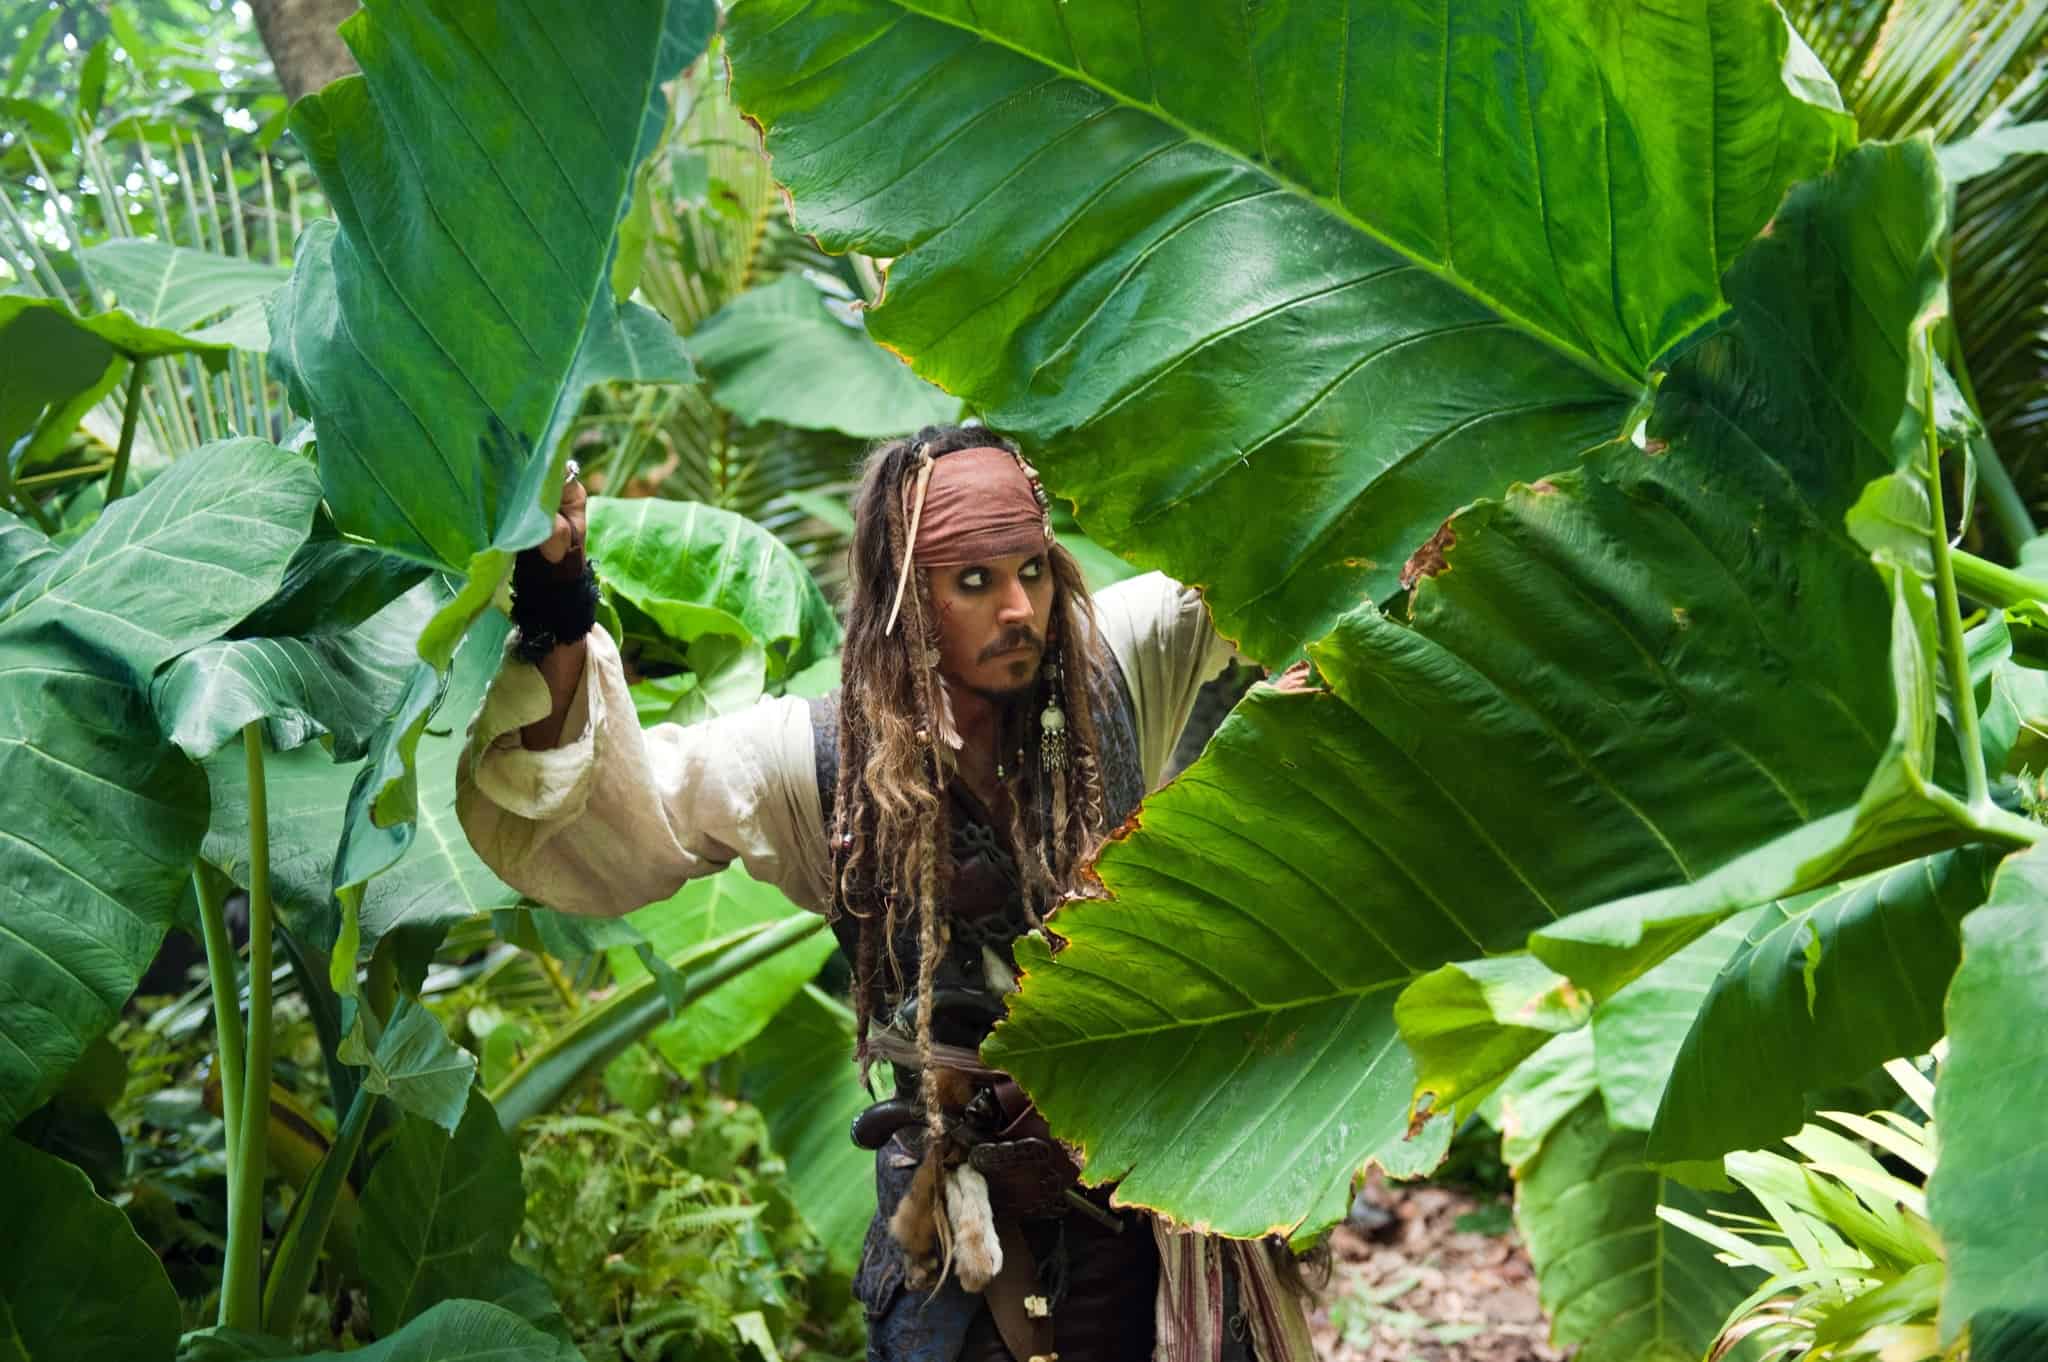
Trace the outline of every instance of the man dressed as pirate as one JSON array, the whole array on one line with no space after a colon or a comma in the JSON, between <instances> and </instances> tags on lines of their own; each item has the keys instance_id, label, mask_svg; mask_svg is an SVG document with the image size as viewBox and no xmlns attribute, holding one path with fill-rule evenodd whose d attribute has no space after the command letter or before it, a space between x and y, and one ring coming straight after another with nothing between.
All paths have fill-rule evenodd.
<instances>
[{"instance_id":1,"label":"man dressed as pirate","mask_svg":"<svg viewBox=\"0 0 2048 1362\"><path fill-rule=\"evenodd\" d=\"M897 1087L854 1122L853 1139L876 1152L877 1207L854 1286L869 1318L871 1360L1107 1362L1296 1362L1312 1353L1285 1249L1180 1232L1080 1185L1077 1166L1013 1082L982 1065L977 1051L1015 985L1013 943L1069 896L1088 892L1086 870L1100 844L1159 782L1200 687L1229 660L1198 594L1151 573L1090 596L1074 559L1054 540L1037 476L1011 444L981 427L938 427L871 454L856 501L841 692L821 702L781 697L699 725L640 727L614 640L594 624L596 580L582 553L582 488L569 485L550 542L521 556L514 575L515 645L474 723L458 783L458 814L475 848L507 882L542 904L585 915L628 913L736 860L802 906L826 913L853 967L859 1062L892 1064Z\"/></svg>"}]
</instances>

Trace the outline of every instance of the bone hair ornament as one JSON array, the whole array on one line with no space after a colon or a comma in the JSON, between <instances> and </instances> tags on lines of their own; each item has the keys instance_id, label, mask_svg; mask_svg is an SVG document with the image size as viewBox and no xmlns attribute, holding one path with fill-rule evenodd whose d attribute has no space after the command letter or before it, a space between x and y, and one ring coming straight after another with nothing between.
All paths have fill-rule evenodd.
<instances>
[{"instance_id":1,"label":"bone hair ornament","mask_svg":"<svg viewBox=\"0 0 2048 1362\"><path fill-rule=\"evenodd\" d=\"M1042 552L1055 585L1038 698L1010 706L1003 723L1026 731L1004 736L999 752L1019 746L1034 757L1002 777L1010 794L1008 828L996 828L1018 864L1026 915L1034 924L1066 897L1091 892L1086 871L1105 834L1105 796L1094 704L1115 693L1089 595L1076 561L1051 536L1046 496L1031 467L1007 440L982 427L933 427L877 448L868 458L855 502L831 835L833 915L856 919L855 981L856 1051L865 1072L875 995L904 996L907 967L894 948L904 913L915 913L918 1065L926 1118L926 1169L920 1168L897 1239L920 1258L945 1239L942 1132L945 1120L931 1049L933 977L949 931L943 912L951 880L949 797L958 735L939 663L941 633L929 586L934 568ZM932 1237L912 1221L930 1219Z\"/></svg>"}]
</instances>

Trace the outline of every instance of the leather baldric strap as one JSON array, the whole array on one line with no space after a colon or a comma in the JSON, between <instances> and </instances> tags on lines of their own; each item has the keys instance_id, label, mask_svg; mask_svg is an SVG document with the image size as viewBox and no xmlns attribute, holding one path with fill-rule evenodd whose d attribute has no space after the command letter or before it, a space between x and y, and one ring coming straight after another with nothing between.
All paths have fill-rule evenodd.
<instances>
[{"instance_id":1,"label":"leather baldric strap","mask_svg":"<svg viewBox=\"0 0 2048 1362\"><path fill-rule=\"evenodd\" d=\"M1019 1224L1014 1219L997 1223L997 1234L1003 1253L1003 1267L982 1292L1001 1337L1014 1358L1020 1360L1049 1355L1054 1351L1054 1331L1050 1311L1041 1292L1035 1261Z\"/></svg>"}]
</instances>

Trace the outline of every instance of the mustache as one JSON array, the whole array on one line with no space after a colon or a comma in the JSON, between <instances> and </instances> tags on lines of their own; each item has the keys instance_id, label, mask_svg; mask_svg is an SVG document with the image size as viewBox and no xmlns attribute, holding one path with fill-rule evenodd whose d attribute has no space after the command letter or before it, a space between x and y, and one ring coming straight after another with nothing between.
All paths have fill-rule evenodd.
<instances>
[{"instance_id":1,"label":"mustache","mask_svg":"<svg viewBox=\"0 0 2048 1362\"><path fill-rule=\"evenodd\" d=\"M1027 626L1016 626L1004 633L981 652L977 661L986 662L1012 650L1027 646L1043 652L1045 642Z\"/></svg>"}]
</instances>

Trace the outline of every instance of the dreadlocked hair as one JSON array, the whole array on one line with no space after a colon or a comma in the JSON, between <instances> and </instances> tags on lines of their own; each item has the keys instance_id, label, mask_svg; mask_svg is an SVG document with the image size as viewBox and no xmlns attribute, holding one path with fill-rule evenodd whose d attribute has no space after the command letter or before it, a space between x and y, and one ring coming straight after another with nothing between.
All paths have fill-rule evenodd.
<instances>
[{"instance_id":1,"label":"dreadlocked hair","mask_svg":"<svg viewBox=\"0 0 2048 1362\"><path fill-rule=\"evenodd\" d=\"M975 447L1017 448L988 428L947 425L882 445L868 456L855 502L838 729L838 770L831 835L835 916L858 920L853 989L858 1051L865 1069L874 998L885 969L891 997L906 993L903 963L896 951L899 928L914 921L918 944L917 1037L928 1126L936 1133L940 1117L931 1059L932 981L950 932L943 913L951 869L947 784L952 772L942 733L950 726L949 709L935 664L940 636L926 572L910 572L897 634L885 633L903 560L910 551L907 499L923 459ZM1104 782L1094 709L1113 689L1089 594L1075 558L1055 543L1046 552L1056 588L1047 649L1061 659L1061 706L1067 717L1068 758L1061 773L1028 759L1014 787L1008 838L1023 880L1026 909L1034 921L1068 895L1088 892L1087 869L1107 830ZM1036 743L1036 703L1011 706L1023 734L1004 733L1002 741Z\"/></svg>"}]
</instances>

